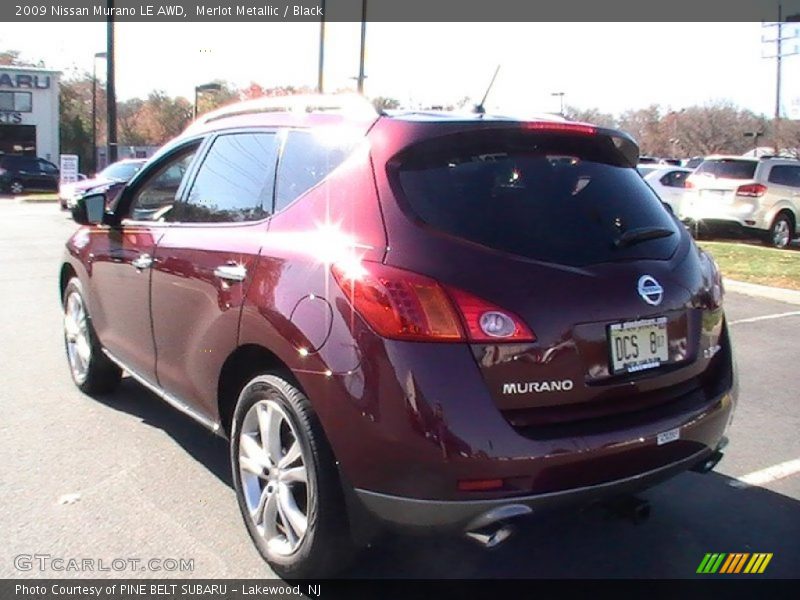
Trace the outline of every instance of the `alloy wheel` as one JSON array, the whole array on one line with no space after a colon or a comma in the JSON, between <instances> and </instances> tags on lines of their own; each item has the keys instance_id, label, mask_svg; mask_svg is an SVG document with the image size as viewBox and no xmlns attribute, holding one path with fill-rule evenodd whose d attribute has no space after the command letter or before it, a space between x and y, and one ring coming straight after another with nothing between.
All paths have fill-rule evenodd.
<instances>
[{"instance_id":1,"label":"alloy wheel","mask_svg":"<svg viewBox=\"0 0 800 600\"><path fill-rule=\"evenodd\" d=\"M789 223L784 219L780 219L775 224L773 228L773 244L777 247L781 248L787 246L790 241L790 230Z\"/></svg>"},{"instance_id":2,"label":"alloy wheel","mask_svg":"<svg viewBox=\"0 0 800 600\"><path fill-rule=\"evenodd\" d=\"M91 358L91 343L89 335L86 310L81 296L76 292L71 292L67 298L65 305L64 324L64 332L69 364L75 381L79 384L83 383L86 379Z\"/></svg>"},{"instance_id":3,"label":"alloy wheel","mask_svg":"<svg viewBox=\"0 0 800 600\"><path fill-rule=\"evenodd\" d=\"M296 428L281 405L272 400L261 400L250 407L244 418L239 438L238 461L244 499L250 516L257 531L265 540L269 551L282 556L291 555L297 550L305 537L314 497L309 479L308 461L304 453Z\"/></svg>"},{"instance_id":4,"label":"alloy wheel","mask_svg":"<svg viewBox=\"0 0 800 600\"><path fill-rule=\"evenodd\" d=\"M24 190L24 186L19 182L15 181L11 183L10 188L11 193L16 195L21 194Z\"/></svg>"}]
</instances>

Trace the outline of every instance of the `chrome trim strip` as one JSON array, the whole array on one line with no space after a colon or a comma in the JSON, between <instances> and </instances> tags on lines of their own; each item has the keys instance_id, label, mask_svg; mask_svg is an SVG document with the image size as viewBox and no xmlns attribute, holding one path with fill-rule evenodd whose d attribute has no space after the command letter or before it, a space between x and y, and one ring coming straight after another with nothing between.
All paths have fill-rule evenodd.
<instances>
[{"instance_id":1,"label":"chrome trim strip","mask_svg":"<svg viewBox=\"0 0 800 600\"><path fill-rule=\"evenodd\" d=\"M185 402L148 380L131 369L106 349L102 348L104 354L113 362L129 374L141 384L174 408L190 417L214 433L220 435L220 424L210 419L201 413L197 411Z\"/></svg>"}]
</instances>

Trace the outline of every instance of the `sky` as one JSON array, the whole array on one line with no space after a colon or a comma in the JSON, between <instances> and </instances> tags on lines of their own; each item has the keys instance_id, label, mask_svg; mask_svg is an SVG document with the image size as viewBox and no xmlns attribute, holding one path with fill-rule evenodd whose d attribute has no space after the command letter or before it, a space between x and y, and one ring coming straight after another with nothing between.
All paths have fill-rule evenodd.
<instances>
[{"instance_id":1,"label":"sky","mask_svg":"<svg viewBox=\"0 0 800 600\"><path fill-rule=\"evenodd\" d=\"M775 34L756 23L368 23L365 92L368 96L391 96L411 105L448 104L467 96L480 99L498 63L502 67L487 103L489 109L519 113L559 111L559 99L552 92L564 92L565 104L615 113L656 103L670 110L724 99L759 113L774 113L776 61L761 57L768 52L774 54L775 44L762 44L762 36ZM263 86L300 85L316 86L319 48L319 23L116 23L117 98L143 97L155 89L192 99L195 85L221 79L243 87L253 81ZM91 71L93 53L105 50L105 23L21 23L0 32L0 49L18 49L26 60L44 60L48 68ZM326 32L325 86L328 91L353 85L358 72L360 23L327 23ZM800 55L784 59L782 104L785 115L800 118ZM796 49L800 38L785 43L784 52ZM103 60L98 60L98 71L104 70ZM784 37L795 31L786 26Z\"/></svg>"}]
</instances>

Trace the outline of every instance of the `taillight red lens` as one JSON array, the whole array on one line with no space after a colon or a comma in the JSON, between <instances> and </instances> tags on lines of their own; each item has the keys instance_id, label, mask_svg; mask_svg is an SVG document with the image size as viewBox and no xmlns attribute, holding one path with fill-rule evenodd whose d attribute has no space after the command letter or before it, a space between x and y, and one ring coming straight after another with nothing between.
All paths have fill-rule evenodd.
<instances>
[{"instance_id":1,"label":"taillight red lens","mask_svg":"<svg viewBox=\"0 0 800 600\"><path fill-rule=\"evenodd\" d=\"M456 288L445 288L433 279L416 273L378 263L364 262L352 270L337 264L332 266L333 276L356 310L379 335L389 338L416 341L465 341L493 343L511 341L522 342L535 340L535 336L519 317L493 304Z\"/></svg>"},{"instance_id":2,"label":"taillight red lens","mask_svg":"<svg viewBox=\"0 0 800 600\"><path fill-rule=\"evenodd\" d=\"M434 280L418 274L376 263L363 263L361 272L354 277L337 264L331 268L337 282L350 299L355 309L379 335L389 338L422 341L462 341L464 337L457 313L442 287Z\"/></svg>"},{"instance_id":3,"label":"taillight red lens","mask_svg":"<svg viewBox=\"0 0 800 600\"><path fill-rule=\"evenodd\" d=\"M687 180L684 181L684 188L691 189L695 188L695 186L693 182L687 179Z\"/></svg>"},{"instance_id":4,"label":"taillight red lens","mask_svg":"<svg viewBox=\"0 0 800 600\"><path fill-rule=\"evenodd\" d=\"M749 184L740 186L736 191L736 195L748 197L760 197L764 195L767 190L767 186L761 184L755 183L757 184Z\"/></svg>"},{"instance_id":5,"label":"taillight red lens","mask_svg":"<svg viewBox=\"0 0 800 600\"><path fill-rule=\"evenodd\" d=\"M448 287L447 291L455 302L463 318L470 341L483 342L513 341L522 342L532 342L536 339L534 334L520 318L512 313L491 303L459 289Z\"/></svg>"},{"instance_id":6,"label":"taillight red lens","mask_svg":"<svg viewBox=\"0 0 800 600\"><path fill-rule=\"evenodd\" d=\"M588 135L593 135L597 133L597 128L590 125L579 123L550 122L545 121L526 122L523 128L530 130L534 130L546 132L557 132L578 133Z\"/></svg>"}]
</instances>

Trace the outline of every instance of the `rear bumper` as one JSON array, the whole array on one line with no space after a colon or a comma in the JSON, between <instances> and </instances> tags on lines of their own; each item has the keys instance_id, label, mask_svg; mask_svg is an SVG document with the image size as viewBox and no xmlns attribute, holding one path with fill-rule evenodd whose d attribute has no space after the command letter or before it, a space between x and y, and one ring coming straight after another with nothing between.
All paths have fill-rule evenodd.
<instances>
[{"instance_id":1,"label":"rear bumper","mask_svg":"<svg viewBox=\"0 0 800 600\"><path fill-rule=\"evenodd\" d=\"M485 500L463 501L443 501L418 499L388 495L359 489L355 490L359 499L370 513L384 523L403 528L429 528L466 531L479 527L486 521L496 520L492 516L504 513L517 516L570 505L587 505L607 498L636 492L645 489L690 469L710 458L715 451L707 448L683 459L643 473L604 483L562 491L532 495Z\"/></svg>"}]
</instances>

